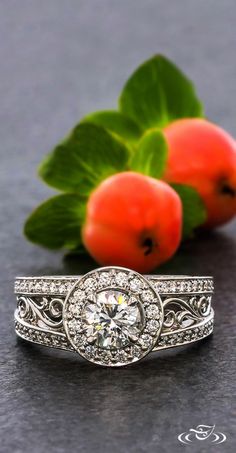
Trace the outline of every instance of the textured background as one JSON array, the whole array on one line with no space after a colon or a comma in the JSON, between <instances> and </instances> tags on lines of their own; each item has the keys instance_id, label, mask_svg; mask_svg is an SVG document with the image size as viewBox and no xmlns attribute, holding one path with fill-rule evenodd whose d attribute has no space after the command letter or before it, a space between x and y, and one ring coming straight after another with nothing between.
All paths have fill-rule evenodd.
<instances>
[{"instance_id":1,"label":"textured background","mask_svg":"<svg viewBox=\"0 0 236 453\"><path fill-rule=\"evenodd\" d=\"M53 192L36 179L36 166L42 157L71 127L82 116L92 110L114 107L117 95L128 75L141 62L156 52L162 52L177 62L197 84L199 93L205 103L208 116L236 135L236 54L236 4L234 0L59 0L0 0L0 151L1 155L0 220L0 255L1 277L0 294L1 384L0 423L1 453L50 453L79 452L132 453L160 451L170 453L185 450L200 452L235 452L235 438L233 397L235 393L235 366L233 349L235 326L235 303L236 227L235 222L222 230L185 246L174 260L164 268L167 272L213 274L216 280L216 295L214 300L216 311L215 335L209 340L184 350L151 356L136 366L127 369L115 370L97 368L72 355L35 347L16 341L12 319L14 307L13 280L15 275L79 273L95 266L91 261L79 263L70 258L63 259L61 253L50 253L26 242L21 233L24 219L34 206ZM187 447L178 444L177 434L199 424L214 424L229 437L222 446L212 448L203 444Z\"/></svg>"}]
</instances>

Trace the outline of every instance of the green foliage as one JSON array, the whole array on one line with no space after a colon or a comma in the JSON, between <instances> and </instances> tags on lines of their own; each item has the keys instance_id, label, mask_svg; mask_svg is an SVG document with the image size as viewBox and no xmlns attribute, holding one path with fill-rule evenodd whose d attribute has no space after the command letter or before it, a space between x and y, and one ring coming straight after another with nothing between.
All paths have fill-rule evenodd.
<instances>
[{"instance_id":1,"label":"green foliage","mask_svg":"<svg viewBox=\"0 0 236 453\"><path fill-rule=\"evenodd\" d=\"M85 117L84 121L93 123L99 126L102 126L111 132L123 138L125 142L131 142L129 143L135 142L140 139L143 132L143 130L140 125L139 125L134 121L130 118L121 112L113 110L108 111L101 111L95 112L90 114Z\"/></svg>"},{"instance_id":2,"label":"green foliage","mask_svg":"<svg viewBox=\"0 0 236 453\"><path fill-rule=\"evenodd\" d=\"M133 153L130 164L130 168L134 171L150 176L154 178L160 178L163 174L166 164L168 152L167 144L165 138L163 134L160 130L150 130L144 134L137 146L137 150Z\"/></svg>"},{"instance_id":3,"label":"green foliage","mask_svg":"<svg viewBox=\"0 0 236 453\"><path fill-rule=\"evenodd\" d=\"M181 199L183 208L183 238L186 239L193 236L193 233L196 228L201 225L206 221L206 209L202 200L196 190L191 187L185 185L177 184L172 184L173 189L176 191Z\"/></svg>"},{"instance_id":4,"label":"green foliage","mask_svg":"<svg viewBox=\"0 0 236 453\"><path fill-rule=\"evenodd\" d=\"M81 230L85 217L86 205L89 195L104 179L116 173L129 170L135 171L156 178L161 178L164 172L168 155L167 144L161 129L171 122L180 118L188 117L201 117L203 113L202 106L197 96L192 82L171 62L164 57L160 55L152 58L140 66L129 79L122 90L119 101L119 110L96 112L86 116L71 132L63 141L59 143L40 165L39 172L40 177L49 185L65 193L54 197L43 203L30 215L26 222L24 231L27 238L36 243L49 248L59 248L64 247L69 249L82 250ZM188 237L192 235L195 228L204 223L206 216L205 208L199 196L195 190L189 187L174 184L174 189L178 192L183 204L184 219L183 238Z\"/></svg>"},{"instance_id":5,"label":"green foliage","mask_svg":"<svg viewBox=\"0 0 236 453\"><path fill-rule=\"evenodd\" d=\"M64 247L70 249L79 248L81 245L81 226L83 222L85 214L85 203L78 195L66 194L62 194L49 199L43 203L30 215L25 224L24 232L27 238L33 242L49 248L55 249Z\"/></svg>"},{"instance_id":6,"label":"green foliage","mask_svg":"<svg viewBox=\"0 0 236 453\"><path fill-rule=\"evenodd\" d=\"M82 123L74 128L68 137L55 148L46 158L42 163L39 170L39 174L44 181L53 187L66 192L78 193L82 196L88 196L90 193L102 180L115 173L123 171L127 168L127 163L129 156L129 151L121 141L117 139L102 127L88 123Z\"/></svg>"},{"instance_id":7,"label":"green foliage","mask_svg":"<svg viewBox=\"0 0 236 453\"><path fill-rule=\"evenodd\" d=\"M187 117L197 117L203 114L202 106L196 94L192 83L175 65L162 55L157 55L144 63L133 73L125 85L122 91L119 104L121 112L125 114L138 123L142 127L146 129L156 127L162 127L177 119Z\"/></svg>"}]
</instances>

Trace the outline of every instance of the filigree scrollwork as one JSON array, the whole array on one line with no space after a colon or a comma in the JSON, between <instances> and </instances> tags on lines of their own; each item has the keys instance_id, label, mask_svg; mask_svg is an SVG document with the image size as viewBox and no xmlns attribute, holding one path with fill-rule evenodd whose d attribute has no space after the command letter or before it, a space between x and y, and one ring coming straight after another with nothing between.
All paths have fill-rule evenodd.
<instances>
[{"instance_id":1,"label":"filigree scrollwork","mask_svg":"<svg viewBox=\"0 0 236 453\"><path fill-rule=\"evenodd\" d=\"M62 320L63 300L59 298L47 297L35 297L33 298L25 296L20 296L17 298L18 304L18 313L19 317L30 323L39 327L44 327L52 329L57 329L62 327Z\"/></svg>"},{"instance_id":2,"label":"filigree scrollwork","mask_svg":"<svg viewBox=\"0 0 236 453\"><path fill-rule=\"evenodd\" d=\"M209 315L210 314L211 306L211 300L212 296L193 296L192 298L191 296L189 303L192 308L201 316L205 317Z\"/></svg>"},{"instance_id":3,"label":"filigree scrollwork","mask_svg":"<svg viewBox=\"0 0 236 453\"><path fill-rule=\"evenodd\" d=\"M194 296L188 299L173 297L165 299L163 303L164 311L164 315L163 330L175 330L181 328L185 328L193 325L197 323L210 314L211 306L211 296Z\"/></svg>"}]
</instances>

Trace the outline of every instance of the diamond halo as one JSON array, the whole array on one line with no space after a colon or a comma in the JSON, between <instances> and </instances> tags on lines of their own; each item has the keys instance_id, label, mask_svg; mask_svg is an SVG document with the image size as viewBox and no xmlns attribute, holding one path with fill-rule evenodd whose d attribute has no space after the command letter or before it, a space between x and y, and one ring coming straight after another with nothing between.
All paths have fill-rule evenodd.
<instances>
[{"instance_id":1,"label":"diamond halo","mask_svg":"<svg viewBox=\"0 0 236 453\"><path fill-rule=\"evenodd\" d=\"M134 271L125 268L113 267L105 267L90 272L77 281L66 297L63 313L63 323L68 338L72 346L81 356L94 363L105 366L124 366L139 360L151 351L159 338L163 321L163 309L159 295L146 278Z\"/></svg>"}]
</instances>

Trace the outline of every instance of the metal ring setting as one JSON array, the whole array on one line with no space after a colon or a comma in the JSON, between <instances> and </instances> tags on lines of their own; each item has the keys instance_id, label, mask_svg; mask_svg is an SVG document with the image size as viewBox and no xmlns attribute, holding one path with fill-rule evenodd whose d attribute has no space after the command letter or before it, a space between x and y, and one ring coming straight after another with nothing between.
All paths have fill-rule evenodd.
<instances>
[{"instance_id":1,"label":"metal ring setting","mask_svg":"<svg viewBox=\"0 0 236 453\"><path fill-rule=\"evenodd\" d=\"M15 314L15 328L18 336L32 342L76 352L89 361L102 366L117 367L131 364L145 357L149 352L190 343L208 336L213 330L214 313L211 304L213 289L213 281L211 277L143 276L132 270L118 267L106 267L92 271L81 277L55 277L17 278L15 286L18 304Z\"/></svg>"}]
</instances>

